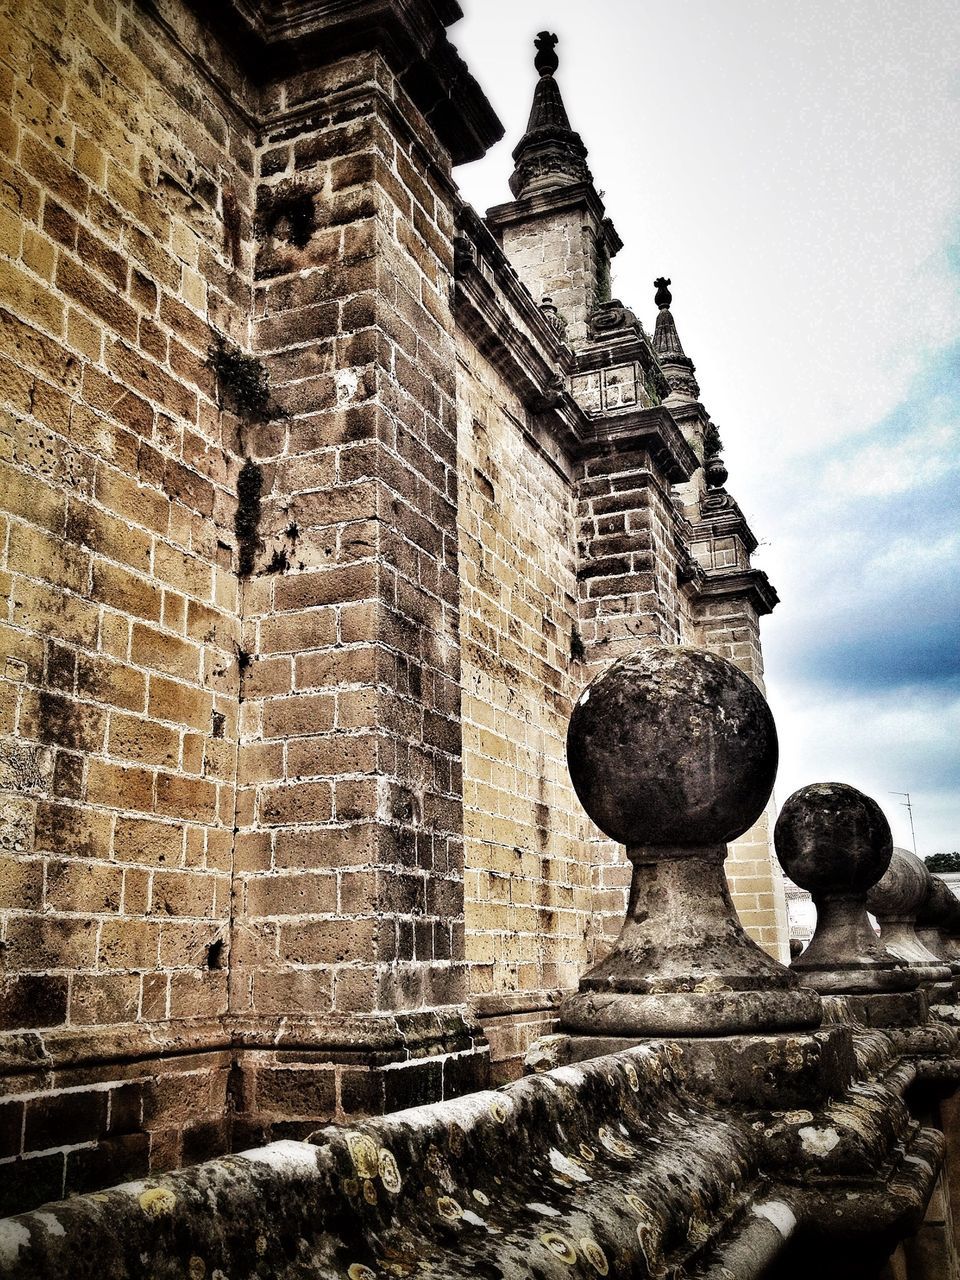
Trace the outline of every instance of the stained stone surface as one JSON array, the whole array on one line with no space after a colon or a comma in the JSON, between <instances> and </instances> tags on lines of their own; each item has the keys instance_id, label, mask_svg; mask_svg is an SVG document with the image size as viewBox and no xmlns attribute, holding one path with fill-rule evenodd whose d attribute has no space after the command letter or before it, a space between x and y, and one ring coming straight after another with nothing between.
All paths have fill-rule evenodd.
<instances>
[{"instance_id":1,"label":"stained stone surface","mask_svg":"<svg viewBox=\"0 0 960 1280\"><path fill-rule=\"evenodd\" d=\"M317 1132L311 1143L284 1141L172 1175L73 1200L0 1224L0 1275L10 1280L46 1280L51 1276L101 1280L140 1276L161 1280L223 1276L365 1280L388 1276L487 1277L507 1280L600 1275L645 1277L688 1263L751 1210L757 1178L757 1136L743 1118L718 1113L684 1092L678 1077L679 1053L663 1045L601 1059L446 1103L396 1113L349 1129L330 1127Z\"/></svg>"},{"instance_id":2,"label":"stained stone surface","mask_svg":"<svg viewBox=\"0 0 960 1280\"><path fill-rule=\"evenodd\" d=\"M817 995L798 989L797 979L747 938L732 907L723 872L726 842L749 828L766 806L777 768L777 738L772 715L760 691L736 666L714 654L686 647L654 646L616 662L583 692L573 712L568 735L568 760L574 787L588 814L607 835L626 844L633 874L627 917L612 952L581 979L578 992L561 1005L561 1028L585 1035L708 1035L817 1025L820 1014Z\"/></svg>"},{"instance_id":3,"label":"stained stone surface","mask_svg":"<svg viewBox=\"0 0 960 1280\"><path fill-rule=\"evenodd\" d=\"M645 1280L666 1276L760 1277L785 1252L795 1232L817 1231L825 1242L818 1274L852 1280L871 1273L852 1267L843 1249L889 1251L890 1241L916 1229L943 1158L941 1135L917 1126L890 1085L868 1080L836 1102L768 1113L718 1106L708 1079L688 1070L683 1044L650 1044L453 1100L317 1132L309 1142L282 1141L179 1172L63 1201L0 1223L0 1276L7 1280L322 1280L378 1280L390 1276L546 1280L599 1276ZM879 1054L875 1065L885 1074L890 1058Z\"/></svg>"},{"instance_id":4,"label":"stained stone surface","mask_svg":"<svg viewBox=\"0 0 960 1280\"><path fill-rule=\"evenodd\" d=\"M772 715L761 691L730 662L704 651L674 646L652 646L617 662L586 689L573 710L567 740L569 772L580 801L595 823L611 838L630 847L669 846L691 850L732 840L750 827L763 810L773 786L778 762L778 743Z\"/></svg>"}]
</instances>

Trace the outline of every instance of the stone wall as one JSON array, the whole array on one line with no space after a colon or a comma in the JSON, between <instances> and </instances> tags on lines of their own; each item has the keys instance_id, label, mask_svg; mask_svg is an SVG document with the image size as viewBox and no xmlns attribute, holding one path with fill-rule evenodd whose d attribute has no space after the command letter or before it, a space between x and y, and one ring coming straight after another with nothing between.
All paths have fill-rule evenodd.
<instances>
[{"instance_id":1,"label":"stone wall","mask_svg":"<svg viewBox=\"0 0 960 1280\"><path fill-rule=\"evenodd\" d=\"M2 1105L3 1157L55 1148L17 1171L44 1196L98 1181L106 1158L113 1178L205 1154L224 1145L226 1062L171 1061L160 1074L118 1065L93 1072L127 1084L90 1090L90 1063L131 1057L163 1044L216 1043L206 1027L226 1011L237 753L239 589L232 555L237 459L219 410L207 351L216 333L242 339L249 309L254 146L242 113L243 86L223 58L218 65L236 106L198 81L193 67L130 5L53 3L7 7L2 19L0 81L4 151L0 229L3 526L2 817L0 1029L4 1070L13 1071L14 1099ZM55 1062L61 1095L51 1103L41 1096ZM106 1156L89 1145L102 1133L110 1134Z\"/></svg>"},{"instance_id":2,"label":"stone wall","mask_svg":"<svg viewBox=\"0 0 960 1280\"><path fill-rule=\"evenodd\" d=\"M695 612L679 572L685 525L672 493L699 461L655 396L654 358L645 337L629 337L624 365L643 392L602 402L617 420L600 424L572 397L577 361L481 222L461 206L451 171L498 136L493 113L448 44L433 5L382 5L383 24L359 36L345 0L307 31L200 26L179 1L58 0L42 7L15 5L0 19L0 128L7 158L0 173L0 392L3 402L0 562L0 963L0 1211L195 1160L238 1144L305 1134L325 1119L394 1109L475 1089L492 1059L498 1080L517 1074L526 1045L553 1024L556 1001L618 931L629 879L620 849L596 837L570 787L562 749L572 701L596 669L647 638L689 639ZM739 604L724 599L700 640L740 659ZM619 242L590 195L591 235L611 253ZM596 266L577 285L584 334ZM612 368L602 341L584 377ZM739 900L765 913L759 890L743 882Z\"/></svg>"},{"instance_id":3,"label":"stone wall","mask_svg":"<svg viewBox=\"0 0 960 1280\"><path fill-rule=\"evenodd\" d=\"M575 509L572 477L524 431L527 412L515 393L467 340L462 340L459 392L460 546L467 956L473 1004L483 1016L494 1059L516 1059L549 1018L551 994L572 987L588 961L593 914L600 906L594 891L589 824L572 791L565 760L565 735L572 703L587 679L576 604Z\"/></svg>"}]
</instances>

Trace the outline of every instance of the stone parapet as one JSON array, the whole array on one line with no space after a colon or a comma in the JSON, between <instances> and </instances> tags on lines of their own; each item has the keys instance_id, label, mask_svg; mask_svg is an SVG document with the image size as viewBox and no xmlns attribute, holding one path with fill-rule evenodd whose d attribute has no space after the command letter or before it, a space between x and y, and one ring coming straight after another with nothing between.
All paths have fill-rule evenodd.
<instances>
[{"instance_id":1,"label":"stone parapet","mask_svg":"<svg viewBox=\"0 0 960 1280\"><path fill-rule=\"evenodd\" d=\"M512 1278L567 1275L577 1265L602 1275L652 1275L680 1267L707 1275L765 1276L804 1242L824 1248L821 1275L866 1275L865 1263L877 1265L898 1237L917 1227L943 1160L939 1135L910 1121L895 1091L872 1082L838 1103L774 1114L717 1107L714 1088L688 1073L682 1044L653 1043L543 1073L502 1088L314 1134L310 1142L282 1141L178 1173L54 1205L0 1224L0 1276L22 1280L58 1275L70 1280L105 1275L232 1274L254 1258L261 1278L290 1276L292 1267L318 1275L365 1277L386 1268L408 1274L422 1268L443 1276L473 1276L492 1266Z\"/></svg>"}]
</instances>

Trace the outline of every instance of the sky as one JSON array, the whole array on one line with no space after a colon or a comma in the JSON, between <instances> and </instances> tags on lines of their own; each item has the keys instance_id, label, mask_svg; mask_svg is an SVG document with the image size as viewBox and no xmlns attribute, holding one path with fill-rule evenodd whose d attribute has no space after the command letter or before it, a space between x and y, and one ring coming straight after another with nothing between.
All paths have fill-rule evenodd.
<instances>
[{"instance_id":1,"label":"sky","mask_svg":"<svg viewBox=\"0 0 960 1280\"><path fill-rule=\"evenodd\" d=\"M626 246L613 262L613 291L653 332L655 276L670 277L680 340L696 365L702 398L723 437L731 491L761 542L753 562L769 574L782 602L762 623L767 689L782 744L777 803L806 783L836 779L857 786L881 803L898 846L913 847L903 792L910 793L919 854L960 849L960 9L954 0L595 0L460 0L466 16L448 32L504 122L507 137L482 160L456 170L463 194L480 211L509 198L510 152L524 130L535 82L533 36L544 28L560 35L558 79L571 122L587 146L595 183Z\"/></svg>"}]
</instances>

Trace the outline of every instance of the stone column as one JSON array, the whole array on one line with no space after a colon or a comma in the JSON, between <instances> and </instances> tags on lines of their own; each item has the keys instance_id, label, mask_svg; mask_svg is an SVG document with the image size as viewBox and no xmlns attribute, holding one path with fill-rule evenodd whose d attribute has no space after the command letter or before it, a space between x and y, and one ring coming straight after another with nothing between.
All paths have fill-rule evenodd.
<instances>
[{"instance_id":1,"label":"stone column","mask_svg":"<svg viewBox=\"0 0 960 1280\"><path fill-rule=\"evenodd\" d=\"M270 389L261 425L248 429L242 442L250 478L248 573L244 589L242 755L232 1002L246 1044L237 1089L258 1130L293 1134L332 1114L387 1110L456 1094L479 1083L487 1063L486 1045L465 1004L456 469L455 362L449 301L453 233L451 159L480 154L482 143L459 121L429 125L378 48L285 80L277 90L260 157L254 346ZM485 101L464 71L461 108L491 134ZM439 75L440 55L432 49L430 75Z\"/></svg>"}]
</instances>

